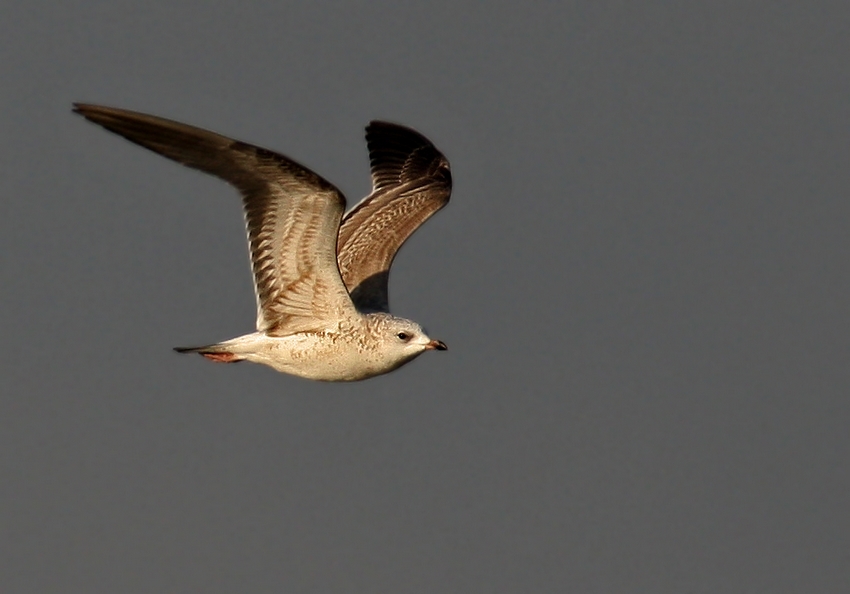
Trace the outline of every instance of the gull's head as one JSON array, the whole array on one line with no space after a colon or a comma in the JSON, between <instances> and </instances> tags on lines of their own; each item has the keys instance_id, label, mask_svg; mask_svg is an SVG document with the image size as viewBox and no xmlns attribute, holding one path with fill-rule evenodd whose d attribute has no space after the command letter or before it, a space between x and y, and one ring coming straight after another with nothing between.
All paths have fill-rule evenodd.
<instances>
[{"instance_id":1,"label":"gull's head","mask_svg":"<svg viewBox=\"0 0 850 594\"><path fill-rule=\"evenodd\" d=\"M447 346L442 341L431 339L425 332L419 324L409 320L385 314L372 314L372 332L380 337L378 342L385 358L394 362L396 366L406 363L427 350L447 350Z\"/></svg>"}]
</instances>

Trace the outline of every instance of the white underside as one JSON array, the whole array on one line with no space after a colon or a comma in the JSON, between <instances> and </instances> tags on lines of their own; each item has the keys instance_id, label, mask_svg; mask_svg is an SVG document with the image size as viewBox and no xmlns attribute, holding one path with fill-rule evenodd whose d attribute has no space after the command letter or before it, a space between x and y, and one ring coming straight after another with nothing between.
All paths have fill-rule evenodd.
<instances>
[{"instance_id":1,"label":"white underside","mask_svg":"<svg viewBox=\"0 0 850 594\"><path fill-rule=\"evenodd\" d=\"M216 347L220 347L249 361L269 366L280 372L314 380L327 381L356 381L389 372L408 362L423 352L424 348L413 348L404 353L399 353L389 358L385 354L364 346L363 342L338 334L299 333L282 337L272 337L260 332L256 332L219 343Z\"/></svg>"}]
</instances>

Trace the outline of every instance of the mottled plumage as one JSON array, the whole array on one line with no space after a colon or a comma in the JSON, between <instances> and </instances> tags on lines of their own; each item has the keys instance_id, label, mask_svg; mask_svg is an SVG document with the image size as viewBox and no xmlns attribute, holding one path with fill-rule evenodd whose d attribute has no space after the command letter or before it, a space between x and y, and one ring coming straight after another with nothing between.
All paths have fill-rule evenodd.
<instances>
[{"instance_id":1,"label":"mottled plumage","mask_svg":"<svg viewBox=\"0 0 850 594\"><path fill-rule=\"evenodd\" d=\"M205 347L176 349L181 352L197 352L214 361L229 362L247 360L265 364L284 372L316 380L341 381L359 380L390 371L430 349L445 350L444 343L428 338L417 323L389 315L387 284L391 263L399 247L428 218L447 203L452 186L448 161L427 139L411 129L384 122L373 122L366 128L374 191L342 219L346 200L339 190L321 177L283 155L195 127L154 116L109 107L75 104L75 112L135 143L185 165L215 175L237 188L242 195L257 301L257 332Z\"/></svg>"}]
</instances>

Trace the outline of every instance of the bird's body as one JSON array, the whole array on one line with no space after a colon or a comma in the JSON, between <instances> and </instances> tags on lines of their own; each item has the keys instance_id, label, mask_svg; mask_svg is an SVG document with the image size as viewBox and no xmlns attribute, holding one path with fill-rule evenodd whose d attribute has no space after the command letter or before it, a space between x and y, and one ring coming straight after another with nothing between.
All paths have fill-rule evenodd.
<instances>
[{"instance_id":1,"label":"bird's body","mask_svg":"<svg viewBox=\"0 0 850 594\"><path fill-rule=\"evenodd\" d=\"M323 381L356 381L392 371L427 350L445 350L445 343L430 339L417 323L390 315L387 295L389 268L399 247L425 220L447 203L452 188L448 162L428 140L409 128L383 122L372 122L367 130L374 191L343 218L345 200L339 190L313 172L282 155L191 126L145 114L101 106L76 104L74 111L133 142L183 164L220 177L238 189L243 198L258 308L256 332L204 347L178 348L178 352L196 352L216 362L253 361L292 375Z\"/></svg>"},{"instance_id":2,"label":"bird's body","mask_svg":"<svg viewBox=\"0 0 850 594\"><path fill-rule=\"evenodd\" d=\"M360 313L343 321L332 331L299 332L282 336L271 336L263 332L256 332L205 347L178 348L178 352L197 352L212 360L223 362L235 362L244 360L267 365L278 371L314 380L333 381L357 381L392 371L429 349L446 349L442 342L430 340L414 322L382 313ZM397 333L388 332L393 327L418 329L419 340L409 342L406 350L395 349L394 341L382 341L383 336L397 337Z\"/></svg>"}]
</instances>

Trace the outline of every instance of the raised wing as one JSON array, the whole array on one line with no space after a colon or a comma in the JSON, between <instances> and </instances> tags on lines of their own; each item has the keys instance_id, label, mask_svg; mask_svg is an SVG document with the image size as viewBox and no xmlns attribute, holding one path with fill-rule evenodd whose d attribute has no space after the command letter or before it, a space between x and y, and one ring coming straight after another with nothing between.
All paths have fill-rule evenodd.
<instances>
[{"instance_id":1,"label":"raised wing","mask_svg":"<svg viewBox=\"0 0 850 594\"><path fill-rule=\"evenodd\" d=\"M75 104L75 112L133 142L187 166L215 175L236 187L242 193L258 306L257 329L278 336L305 331L335 331L340 320L353 315L355 310L337 269L336 246L339 226L346 200L334 186L311 171L282 155L201 129L158 117L109 107Z\"/></svg>"},{"instance_id":2,"label":"raised wing","mask_svg":"<svg viewBox=\"0 0 850 594\"><path fill-rule=\"evenodd\" d=\"M366 137L370 155L373 191L344 217L339 233L338 246L339 268L344 282L356 307L362 311L388 311L388 281L391 264L399 248L423 223L448 202L451 191L451 175L448 161L425 137L407 127L373 120L367 128Z\"/></svg>"}]
</instances>

